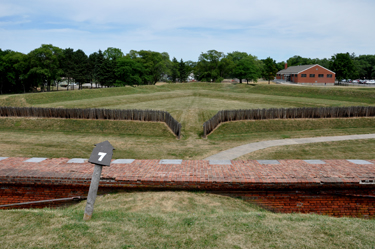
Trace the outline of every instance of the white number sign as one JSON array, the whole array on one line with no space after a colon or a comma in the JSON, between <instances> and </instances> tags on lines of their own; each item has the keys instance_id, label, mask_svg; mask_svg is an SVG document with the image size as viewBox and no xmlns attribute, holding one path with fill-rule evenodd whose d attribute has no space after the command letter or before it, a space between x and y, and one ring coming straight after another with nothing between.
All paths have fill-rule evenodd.
<instances>
[{"instance_id":1,"label":"white number sign","mask_svg":"<svg viewBox=\"0 0 375 249\"><path fill-rule=\"evenodd\" d=\"M98 160L101 161L102 161L105 156L107 153L101 152L99 152L98 155L100 156Z\"/></svg>"}]
</instances>

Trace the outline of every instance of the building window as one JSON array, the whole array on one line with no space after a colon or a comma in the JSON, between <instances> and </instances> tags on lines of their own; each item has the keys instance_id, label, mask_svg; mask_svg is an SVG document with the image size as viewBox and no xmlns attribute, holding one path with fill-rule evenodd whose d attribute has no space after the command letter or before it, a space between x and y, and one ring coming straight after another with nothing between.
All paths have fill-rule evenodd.
<instances>
[{"instance_id":1,"label":"building window","mask_svg":"<svg viewBox=\"0 0 375 249\"><path fill-rule=\"evenodd\" d=\"M296 77L299 75L297 74L293 75Z\"/></svg>"},{"instance_id":2,"label":"building window","mask_svg":"<svg viewBox=\"0 0 375 249\"><path fill-rule=\"evenodd\" d=\"M323 78L324 76L324 74L319 74L318 76L319 78Z\"/></svg>"},{"instance_id":3,"label":"building window","mask_svg":"<svg viewBox=\"0 0 375 249\"><path fill-rule=\"evenodd\" d=\"M311 75L308 77L313 78L315 77L315 74L309 74Z\"/></svg>"},{"instance_id":4,"label":"building window","mask_svg":"<svg viewBox=\"0 0 375 249\"><path fill-rule=\"evenodd\" d=\"M301 74L301 77L306 77L306 74Z\"/></svg>"},{"instance_id":5,"label":"building window","mask_svg":"<svg viewBox=\"0 0 375 249\"><path fill-rule=\"evenodd\" d=\"M332 74L327 74L327 78L332 78Z\"/></svg>"}]
</instances>

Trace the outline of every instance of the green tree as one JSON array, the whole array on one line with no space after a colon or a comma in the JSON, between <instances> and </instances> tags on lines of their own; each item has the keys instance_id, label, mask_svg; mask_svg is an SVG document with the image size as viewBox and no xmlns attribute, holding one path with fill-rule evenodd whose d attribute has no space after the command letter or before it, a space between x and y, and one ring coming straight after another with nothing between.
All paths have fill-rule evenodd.
<instances>
[{"instance_id":1,"label":"green tree","mask_svg":"<svg viewBox=\"0 0 375 249\"><path fill-rule=\"evenodd\" d=\"M254 82L257 82L258 79L261 75L261 70L259 67L259 63L257 63L257 59L255 56L249 55L249 56L240 60L237 66L246 72L245 73L243 77L245 79L246 79L248 85L249 81L250 80Z\"/></svg>"},{"instance_id":2,"label":"green tree","mask_svg":"<svg viewBox=\"0 0 375 249\"><path fill-rule=\"evenodd\" d=\"M336 73L336 77L339 82L341 82L343 78L344 79L352 78L352 76L356 73L356 69L354 64L351 58L349 53L339 53L332 56L332 57L330 65L330 69Z\"/></svg>"},{"instance_id":3,"label":"green tree","mask_svg":"<svg viewBox=\"0 0 375 249\"><path fill-rule=\"evenodd\" d=\"M316 64L314 63L313 63L312 59L308 58L305 58L298 55L295 55L287 60L288 67L289 66L294 66L305 65ZM284 68L284 64L283 66L282 70Z\"/></svg>"},{"instance_id":4,"label":"green tree","mask_svg":"<svg viewBox=\"0 0 375 249\"><path fill-rule=\"evenodd\" d=\"M116 82L116 77L115 73L116 67L116 60L104 59L100 66L98 78L100 82L102 87L105 86L110 87L108 86L113 86Z\"/></svg>"},{"instance_id":5,"label":"green tree","mask_svg":"<svg viewBox=\"0 0 375 249\"><path fill-rule=\"evenodd\" d=\"M179 80L181 83L186 81L186 80L188 76L188 74L186 66L183 60L182 58L178 64L179 78Z\"/></svg>"},{"instance_id":6,"label":"green tree","mask_svg":"<svg viewBox=\"0 0 375 249\"><path fill-rule=\"evenodd\" d=\"M29 69L28 65L27 56L19 52L8 50L5 51L0 53L0 92L3 93L3 91L8 92L21 92L21 91L25 92L31 88L30 83L27 79L27 73Z\"/></svg>"},{"instance_id":7,"label":"green tree","mask_svg":"<svg viewBox=\"0 0 375 249\"><path fill-rule=\"evenodd\" d=\"M89 80L89 63L87 55L81 50L79 48L78 50L74 52L74 57L73 55L74 61L74 67L73 76L75 80L76 83L77 81L79 85L79 89L82 89L82 84Z\"/></svg>"},{"instance_id":8,"label":"green tree","mask_svg":"<svg viewBox=\"0 0 375 249\"><path fill-rule=\"evenodd\" d=\"M117 59L117 63L116 72L115 72L117 80L116 81L116 85L118 86L129 85L133 86L134 85L140 85L144 83L144 81L142 78L145 74L145 70L143 66L139 61L132 59L128 56L127 56Z\"/></svg>"},{"instance_id":9,"label":"green tree","mask_svg":"<svg viewBox=\"0 0 375 249\"><path fill-rule=\"evenodd\" d=\"M17 93L19 90L18 85L20 84L23 88L23 92L25 93L29 91L32 86L30 81L28 81L27 76L27 74L29 70L29 64L27 55L24 54L19 52L17 52L12 56L14 71L15 69L15 82L16 80Z\"/></svg>"},{"instance_id":10,"label":"green tree","mask_svg":"<svg viewBox=\"0 0 375 249\"><path fill-rule=\"evenodd\" d=\"M270 80L273 80L276 75L276 74L278 71L276 63L272 58L268 57L267 59L263 60L264 66L263 65L263 70L262 74L264 79L268 80L268 84L270 84Z\"/></svg>"},{"instance_id":11,"label":"green tree","mask_svg":"<svg viewBox=\"0 0 375 249\"><path fill-rule=\"evenodd\" d=\"M30 69L28 73L28 77L33 75L37 77L41 86L42 91L45 91L45 86L47 86L47 91L50 91L50 86L52 81L58 79L59 75L64 74L60 66L61 57L63 56L63 50L50 44L48 45L44 44L39 48L35 49L28 54L30 62Z\"/></svg>"},{"instance_id":12,"label":"green tree","mask_svg":"<svg viewBox=\"0 0 375 249\"><path fill-rule=\"evenodd\" d=\"M97 83L99 82L102 88L103 85L101 81L104 77L104 72L102 70L102 66L104 62L104 56L101 50L99 50L97 56L96 54L94 70L95 72L96 77L95 75L97 81L95 82ZM98 85L95 86L98 87Z\"/></svg>"},{"instance_id":13,"label":"green tree","mask_svg":"<svg viewBox=\"0 0 375 249\"><path fill-rule=\"evenodd\" d=\"M194 75L194 71L196 67L197 63L198 62L194 62L190 60L186 61L185 62L186 71L188 76L189 78L189 75L193 73Z\"/></svg>"},{"instance_id":14,"label":"green tree","mask_svg":"<svg viewBox=\"0 0 375 249\"><path fill-rule=\"evenodd\" d=\"M375 55L361 55L357 57L353 56L351 56L351 58L356 67L357 75L362 79L370 79L375 78Z\"/></svg>"},{"instance_id":15,"label":"green tree","mask_svg":"<svg viewBox=\"0 0 375 249\"><path fill-rule=\"evenodd\" d=\"M117 60L119 58L123 57L124 55L122 51L118 48L108 47L103 53L105 59L113 60Z\"/></svg>"},{"instance_id":16,"label":"green tree","mask_svg":"<svg viewBox=\"0 0 375 249\"><path fill-rule=\"evenodd\" d=\"M148 51L144 50L138 51L131 50L127 56L139 62L143 65L144 69L144 74L142 78L144 80L144 84L156 84L160 80L170 73L169 68L171 67L168 53L165 52L161 53L152 51Z\"/></svg>"},{"instance_id":17,"label":"green tree","mask_svg":"<svg viewBox=\"0 0 375 249\"><path fill-rule=\"evenodd\" d=\"M252 80L256 82L257 80L260 76L261 72L259 66L258 59L254 56L250 55L245 52L234 51L236 52L228 53L227 57L231 59L234 63L230 66L231 70L231 77L239 79L241 84L243 79L247 79L247 85L249 80Z\"/></svg>"},{"instance_id":18,"label":"green tree","mask_svg":"<svg viewBox=\"0 0 375 249\"><path fill-rule=\"evenodd\" d=\"M210 50L205 53L201 53L201 55L199 56L197 65L194 72L195 76L201 81L209 81L207 82L213 81L215 82L221 75L220 64L221 60L225 57L224 53L216 51L217 50Z\"/></svg>"},{"instance_id":19,"label":"green tree","mask_svg":"<svg viewBox=\"0 0 375 249\"><path fill-rule=\"evenodd\" d=\"M175 57L172 59L171 68L171 74L172 82L176 83L177 79L178 77L179 79L179 64L176 58Z\"/></svg>"},{"instance_id":20,"label":"green tree","mask_svg":"<svg viewBox=\"0 0 375 249\"><path fill-rule=\"evenodd\" d=\"M73 81L74 74L75 68L74 53L74 49L70 48L67 48L63 50L63 55L60 61L60 66L63 72L63 76L68 79L67 80L68 85L70 85L71 81ZM67 85L67 90L69 90L69 88Z\"/></svg>"}]
</instances>

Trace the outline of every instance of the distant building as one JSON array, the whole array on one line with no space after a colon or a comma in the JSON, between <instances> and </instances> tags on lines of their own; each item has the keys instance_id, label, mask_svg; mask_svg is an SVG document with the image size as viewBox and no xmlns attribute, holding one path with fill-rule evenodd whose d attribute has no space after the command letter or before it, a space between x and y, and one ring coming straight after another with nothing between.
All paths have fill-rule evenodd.
<instances>
[{"instance_id":1,"label":"distant building","mask_svg":"<svg viewBox=\"0 0 375 249\"><path fill-rule=\"evenodd\" d=\"M283 80L295 83L309 85L309 84L316 85L334 85L335 81L335 72L329 70L317 64L315 65L309 65L295 66L287 67L287 64L285 64L285 69L281 70L282 71L277 72L276 79L279 80Z\"/></svg>"}]
</instances>

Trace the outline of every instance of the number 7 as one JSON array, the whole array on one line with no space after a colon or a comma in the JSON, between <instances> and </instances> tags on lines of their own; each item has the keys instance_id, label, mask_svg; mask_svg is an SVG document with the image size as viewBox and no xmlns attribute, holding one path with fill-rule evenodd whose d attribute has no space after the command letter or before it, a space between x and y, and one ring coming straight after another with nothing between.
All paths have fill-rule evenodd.
<instances>
[{"instance_id":1,"label":"number 7","mask_svg":"<svg viewBox=\"0 0 375 249\"><path fill-rule=\"evenodd\" d=\"M98 160L101 161L102 161L104 157L107 153L101 152L99 152L98 155L100 156Z\"/></svg>"}]
</instances>

